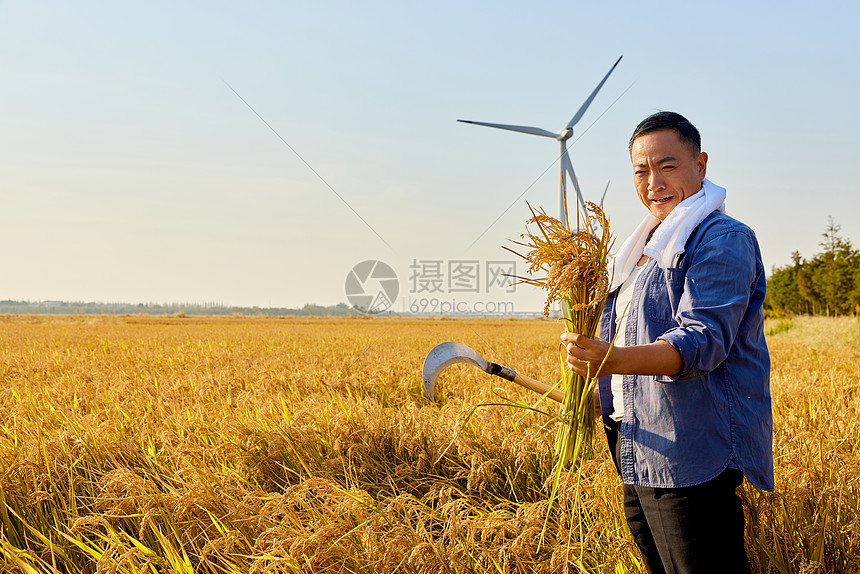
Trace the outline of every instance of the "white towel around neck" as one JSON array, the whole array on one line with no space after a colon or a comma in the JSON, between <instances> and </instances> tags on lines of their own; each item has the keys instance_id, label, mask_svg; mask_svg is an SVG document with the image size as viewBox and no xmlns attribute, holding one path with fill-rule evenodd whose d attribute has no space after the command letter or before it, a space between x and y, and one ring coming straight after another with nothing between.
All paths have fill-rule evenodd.
<instances>
[{"instance_id":1,"label":"white towel around neck","mask_svg":"<svg viewBox=\"0 0 860 574\"><path fill-rule=\"evenodd\" d=\"M676 257L684 251L686 243L694 229L713 211L725 212L725 204L726 190L704 178L701 191L685 199L675 207L662 223L650 211L633 233L625 241L608 266L612 280L610 291L622 285L632 272L643 253L656 260L658 265L664 269L671 267ZM649 242L648 235L659 224Z\"/></svg>"}]
</instances>

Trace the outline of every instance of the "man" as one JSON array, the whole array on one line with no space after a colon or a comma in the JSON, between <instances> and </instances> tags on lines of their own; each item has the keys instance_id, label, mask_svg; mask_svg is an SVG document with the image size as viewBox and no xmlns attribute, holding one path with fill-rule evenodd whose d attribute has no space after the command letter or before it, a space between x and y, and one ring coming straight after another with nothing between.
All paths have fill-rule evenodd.
<instances>
[{"instance_id":1,"label":"man","mask_svg":"<svg viewBox=\"0 0 860 574\"><path fill-rule=\"evenodd\" d=\"M570 369L582 374L598 366L613 345L600 374L599 389L602 417L613 459L623 482L625 517L649 573L750 572L744 548L744 516L736 490L744 477L761 489L773 491L772 422L769 382L769 357L763 333L763 303L766 281L757 240L750 228L724 214L725 190L705 179L708 155L701 151L699 131L677 113L661 112L644 119L633 133L629 146L637 195L650 213L620 249L612 265L612 288L601 317L601 341L574 334L565 334Z\"/></svg>"}]
</instances>

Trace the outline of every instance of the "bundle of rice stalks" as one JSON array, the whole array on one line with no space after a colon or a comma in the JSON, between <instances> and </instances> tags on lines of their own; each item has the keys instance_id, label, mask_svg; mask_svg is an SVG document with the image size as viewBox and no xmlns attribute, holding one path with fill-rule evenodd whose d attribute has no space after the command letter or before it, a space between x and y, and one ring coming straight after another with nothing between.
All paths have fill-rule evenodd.
<instances>
[{"instance_id":1,"label":"bundle of rice stalks","mask_svg":"<svg viewBox=\"0 0 860 574\"><path fill-rule=\"evenodd\" d=\"M570 230L560 221L547 215L543 210L537 212L529 206L532 216L527 222L527 232L520 237L525 241L515 243L530 250L525 255L509 250L527 260L529 277L519 277L520 282L541 287L548 291L544 312L547 317L553 303L560 303L566 330L593 338L597 333L601 311L606 301L610 279L607 269L607 257L612 244L608 219L601 208L593 203L587 201L585 221L578 221L577 230ZM558 384L564 389L564 400L554 449L556 458L550 502L555 498L561 471L591 457L595 406L593 392L596 381L596 372L582 376L566 369L566 349L561 345L559 355L561 366L561 379ZM528 224L534 224L539 231L533 232L528 230ZM534 277L541 272L546 274L542 277Z\"/></svg>"}]
</instances>

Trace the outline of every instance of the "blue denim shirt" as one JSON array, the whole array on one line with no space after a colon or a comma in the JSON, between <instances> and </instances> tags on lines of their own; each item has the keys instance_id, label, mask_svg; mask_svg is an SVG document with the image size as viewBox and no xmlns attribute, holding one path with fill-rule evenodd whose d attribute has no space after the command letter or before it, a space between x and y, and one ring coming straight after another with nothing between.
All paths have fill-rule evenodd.
<instances>
[{"instance_id":1,"label":"blue denim shirt","mask_svg":"<svg viewBox=\"0 0 860 574\"><path fill-rule=\"evenodd\" d=\"M712 479L729 467L739 468L754 485L764 490L773 490L772 418L769 382L770 361L763 331L763 304L766 280L757 239L749 227L723 214L714 211L693 232L672 268L662 269L650 258L636 280L624 335L626 345L645 344L665 339L681 353L682 370L671 376L624 375L623 383L624 415L619 427L621 475L624 483L660 488L691 486ZM610 294L601 317L601 337L611 341L615 335L616 291ZM598 381L603 421L609 424L613 409L609 376Z\"/></svg>"}]
</instances>

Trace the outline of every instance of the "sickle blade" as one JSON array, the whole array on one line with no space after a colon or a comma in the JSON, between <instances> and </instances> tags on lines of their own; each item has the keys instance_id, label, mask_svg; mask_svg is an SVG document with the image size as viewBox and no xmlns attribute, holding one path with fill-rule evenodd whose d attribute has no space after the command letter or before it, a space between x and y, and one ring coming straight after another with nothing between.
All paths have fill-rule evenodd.
<instances>
[{"instance_id":1,"label":"sickle blade","mask_svg":"<svg viewBox=\"0 0 860 574\"><path fill-rule=\"evenodd\" d=\"M436 380L443 370L452 364L461 363L468 363L489 373L490 363L469 347L459 342L446 342L438 345L429 352L423 364L422 371L423 386L426 394L430 400L435 401L434 393Z\"/></svg>"}]
</instances>

